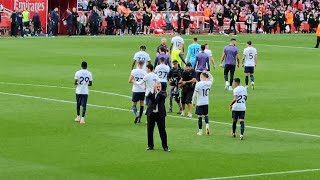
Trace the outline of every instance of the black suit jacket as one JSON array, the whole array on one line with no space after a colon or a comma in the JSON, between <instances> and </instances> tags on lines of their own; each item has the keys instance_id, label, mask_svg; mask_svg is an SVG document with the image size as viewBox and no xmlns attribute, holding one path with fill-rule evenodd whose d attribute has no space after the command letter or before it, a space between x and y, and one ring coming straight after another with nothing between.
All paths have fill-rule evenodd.
<instances>
[{"instance_id":1,"label":"black suit jacket","mask_svg":"<svg viewBox=\"0 0 320 180\"><path fill-rule=\"evenodd\" d=\"M147 116L151 116L151 115L156 108L156 105L158 105L158 110L160 118L162 118L166 117L166 115L165 100L167 95L165 91L160 91L155 99L155 93L151 93L151 91L148 95L147 98L149 98L149 102L147 110Z\"/></svg>"}]
</instances>

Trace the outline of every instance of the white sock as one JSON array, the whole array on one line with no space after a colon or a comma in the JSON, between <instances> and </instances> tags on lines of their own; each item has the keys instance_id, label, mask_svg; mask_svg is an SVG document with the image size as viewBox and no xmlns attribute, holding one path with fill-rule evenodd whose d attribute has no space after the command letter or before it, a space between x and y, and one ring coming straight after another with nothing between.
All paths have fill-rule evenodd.
<instances>
[{"instance_id":1,"label":"white sock","mask_svg":"<svg viewBox=\"0 0 320 180\"><path fill-rule=\"evenodd\" d=\"M77 116L77 119L80 119L80 116Z\"/></svg>"},{"instance_id":2,"label":"white sock","mask_svg":"<svg viewBox=\"0 0 320 180\"><path fill-rule=\"evenodd\" d=\"M80 117L82 118L80 119L84 121L84 117Z\"/></svg>"},{"instance_id":3,"label":"white sock","mask_svg":"<svg viewBox=\"0 0 320 180\"><path fill-rule=\"evenodd\" d=\"M229 85L229 83L230 82L226 81L226 85Z\"/></svg>"},{"instance_id":4,"label":"white sock","mask_svg":"<svg viewBox=\"0 0 320 180\"><path fill-rule=\"evenodd\" d=\"M199 133L202 134L202 129L199 129Z\"/></svg>"},{"instance_id":5,"label":"white sock","mask_svg":"<svg viewBox=\"0 0 320 180\"><path fill-rule=\"evenodd\" d=\"M206 129L209 129L209 123L206 123Z\"/></svg>"}]
</instances>

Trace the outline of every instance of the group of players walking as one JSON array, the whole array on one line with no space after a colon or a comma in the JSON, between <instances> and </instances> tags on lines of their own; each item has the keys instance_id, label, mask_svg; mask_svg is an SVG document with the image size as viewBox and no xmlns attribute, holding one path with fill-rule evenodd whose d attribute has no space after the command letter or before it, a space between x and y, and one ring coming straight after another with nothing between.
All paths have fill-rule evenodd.
<instances>
[{"instance_id":1,"label":"group of players walking","mask_svg":"<svg viewBox=\"0 0 320 180\"><path fill-rule=\"evenodd\" d=\"M189 45L186 57L184 59L184 42L183 38L179 36L172 37L170 49L167 46L166 39L161 39L161 44L157 49L157 55L152 66L150 55L146 51L146 46L140 46L140 51L135 54L133 59L132 70L128 82L133 84L132 91L132 107L135 117L134 123L140 123L144 109L144 104L148 105L149 100L147 97L153 90L155 86L161 85L161 92L168 91L169 97L169 112L172 112L173 98L177 102L179 109L178 114L192 118L192 107L196 105L196 114L198 117L198 135L202 135L202 121L204 118L206 125L206 134L210 135L208 112L209 114L209 100L210 90L213 83L214 79L210 72L210 60L212 63L212 67L215 68L216 64L208 45L207 44L199 45L197 38L193 38L193 43ZM224 48L224 52L222 57L220 66L224 68L224 76L226 83L225 89L233 91L234 97L230 105L232 112L233 123L231 135L236 138L235 134L237 121L240 121L241 128L240 139L243 140L244 130L244 123L246 107L247 91L250 76L252 88L254 89L254 71L257 61L257 51L252 45L251 41L247 41L247 48L244 49L242 64L244 68L246 86L241 86L239 77L234 79L234 74L236 67L240 68L240 61L239 54L235 39L231 39L230 44ZM159 127L159 131L165 131L165 127L163 123L163 127ZM138 113L137 103L140 103L140 108ZM230 79L227 78L230 72Z\"/></svg>"}]
</instances>

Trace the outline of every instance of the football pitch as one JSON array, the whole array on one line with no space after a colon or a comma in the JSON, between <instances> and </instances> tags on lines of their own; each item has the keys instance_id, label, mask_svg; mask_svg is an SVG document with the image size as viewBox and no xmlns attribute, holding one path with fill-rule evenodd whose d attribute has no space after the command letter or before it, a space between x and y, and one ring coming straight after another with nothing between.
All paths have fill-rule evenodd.
<instances>
[{"instance_id":1,"label":"football pitch","mask_svg":"<svg viewBox=\"0 0 320 180\"><path fill-rule=\"evenodd\" d=\"M131 84L128 84L133 55L141 45L146 45L153 62L156 48L160 43L161 37L141 36L31 38L22 39L0 38L1 51L0 93L0 179L114 179L177 179L181 180L202 179L244 179L253 180L280 179L299 180L320 179L320 92L320 51L314 48L316 37L312 35L296 35L241 35L236 37L241 55L247 41L251 40L258 51L258 63L255 75L255 90L248 89L245 140L241 141L237 138L231 138L231 115L229 105L233 97L232 92L224 91L223 69L218 67L212 72L215 80L210 93L210 103L209 112L211 136L197 136L197 120L179 117L175 106L174 113L170 113L166 121L170 153L163 152L157 129L155 129L155 151L147 151L146 116L142 118L143 123L134 125L134 116L131 110ZM74 75L83 60L88 61L88 68L93 74L93 85L90 92L85 126L75 123L75 104ZM229 43L230 36L197 36L200 43L208 43L219 66L223 47ZM236 70L236 76L244 82L243 68ZM183 36L186 45L190 44L194 36ZM168 45L172 37L167 36Z\"/></svg>"}]
</instances>

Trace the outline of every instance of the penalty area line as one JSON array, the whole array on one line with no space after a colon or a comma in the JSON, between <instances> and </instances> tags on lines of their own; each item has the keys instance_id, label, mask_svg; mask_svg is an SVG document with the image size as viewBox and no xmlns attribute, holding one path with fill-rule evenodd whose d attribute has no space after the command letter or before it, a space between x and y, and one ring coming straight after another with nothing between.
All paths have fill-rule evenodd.
<instances>
[{"instance_id":1,"label":"penalty area line","mask_svg":"<svg viewBox=\"0 0 320 180\"><path fill-rule=\"evenodd\" d=\"M289 171L277 172L262 173L258 174L250 174L244 175L232 176L218 177L212 178L196 179L197 180L217 180L232 179L236 179L250 177L267 176L276 175L289 174L300 173L309 172L320 171L320 168L315 168L317 169L312 169L296 170Z\"/></svg>"},{"instance_id":2,"label":"penalty area line","mask_svg":"<svg viewBox=\"0 0 320 180\"><path fill-rule=\"evenodd\" d=\"M20 94L4 92L0 92L0 94L5 95L15 96L27 98L37 99L49 101L59 102L63 103L76 104L75 102L71 101L62 100L50 98L46 98L37 96L35 96ZM265 128L258 127L252 126L245 126L248 128L254 129L267 131L274 132L290 134L305 136L310 137L320 138L320 135L308 134L304 133L296 132L281 130ZM113 107L109 106L90 104L86 104L89 106L93 107L109 109L114 110L124 111L128 112L132 112L132 110L128 109ZM181 119L188 120L198 121L198 119L194 118L183 117L179 116L167 115L169 117ZM232 124L228 123L215 121L210 121L216 124L218 124L230 126Z\"/></svg>"}]
</instances>

